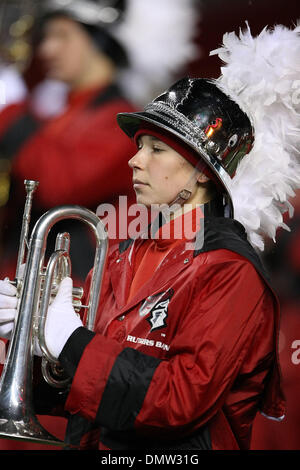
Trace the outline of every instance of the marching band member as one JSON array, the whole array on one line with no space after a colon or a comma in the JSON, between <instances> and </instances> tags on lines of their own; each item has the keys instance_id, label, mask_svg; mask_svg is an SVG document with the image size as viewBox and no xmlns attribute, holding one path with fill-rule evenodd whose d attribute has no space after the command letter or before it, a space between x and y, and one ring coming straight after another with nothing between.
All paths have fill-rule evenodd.
<instances>
[{"instance_id":1,"label":"marching band member","mask_svg":"<svg viewBox=\"0 0 300 470\"><path fill-rule=\"evenodd\" d=\"M299 183L299 164L294 147L300 134L295 131L299 123L298 104L291 95L298 72L294 60L299 52L299 27L292 30L279 26L271 30L265 30L254 39L249 31L224 36L224 46L218 52L226 64L219 79L183 78L148 104L142 112L119 113L118 125L137 144L137 153L129 160L137 202L149 208L155 203L171 209L171 219L166 221L164 209L144 235L122 243L111 252L106 263L98 313L94 331L86 330L72 307L72 279L64 278L55 299L48 309L45 336L48 349L60 362L72 380L64 407L69 416L66 444L83 449L207 449L250 449L252 424L258 411L275 420L283 419L285 411L278 358L279 306L258 253L263 247L265 235L275 236L276 229L282 225L282 212L290 207L288 200ZM17 301L14 289L2 280L0 303L2 320L9 335ZM178 237L177 229L186 217L197 230L192 238L186 234ZM279 75L285 86L272 87ZM168 239L163 236L166 226L170 229ZM280 63L284 43L284 63Z\"/></svg>"}]
</instances>

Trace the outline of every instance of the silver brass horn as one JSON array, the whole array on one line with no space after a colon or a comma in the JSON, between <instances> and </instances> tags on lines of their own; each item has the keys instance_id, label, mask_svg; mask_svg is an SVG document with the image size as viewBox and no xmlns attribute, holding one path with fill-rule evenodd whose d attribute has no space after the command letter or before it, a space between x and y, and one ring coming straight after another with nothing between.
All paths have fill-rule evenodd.
<instances>
[{"instance_id":1,"label":"silver brass horn","mask_svg":"<svg viewBox=\"0 0 300 470\"><path fill-rule=\"evenodd\" d=\"M4 438L21 439L44 444L57 445L63 445L63 442L47 432L40 424L33 410L32 393L33 357L34 341L39 341L40 347L44 354L42 370L45 378L52 386L61 386L56 379L52 379L51 369L48 365L58 366L57 362L50 354L47 349L44 338L44 326L50 297L63 277L70 275L69 240L68 234L59 234L55 251L51 257L46 270L43 268L47 239L50 230L58 222L65 219L76 219L88 225L96 237L96 247L92 279L88 306L82 306L87 308L87 320L86 327L93 330L99 300L99 296L108 243L106 229L97 216L90 210L77 206L67 205L54 208L42 215L35 225L31 235L23 281L20 277L20 267L24 260L24 254L27 242L28 227L33 193L39 183L25 180L27 195L25 206L16 274L16 280L12 282L17 286L20 298L17 317L0 382L0 437ZM80 289L75 289L73 296L77 298L81 295Z\"/></svg>"}]
</instances>

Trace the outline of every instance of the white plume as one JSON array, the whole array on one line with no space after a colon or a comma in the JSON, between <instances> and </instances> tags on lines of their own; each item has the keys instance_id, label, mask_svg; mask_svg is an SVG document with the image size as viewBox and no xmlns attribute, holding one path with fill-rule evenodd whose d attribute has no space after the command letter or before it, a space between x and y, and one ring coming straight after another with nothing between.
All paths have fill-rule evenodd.
<instances>
[{"instance_id":1,"label":"white plume","mask_svg":"<svg viewBox=\"0 0 300 470\"><path fill-rule=\"evenodd\" d=\"M51 79L45 79L38 83L33 89L31 93L31 106L34 111L40 118L47 119L52 118L62 113L66 108L67 104L67 100L69 92L69 87L66 83L59 81Z\"/></svg>"},{"instance_id":2,"label":"white plume","mask_svg":"<svg viewBox=\"0 0 300 470\"><path fill-rule=\"evenodd\" d=\"M27 86L23 78L17 68L13 65L9 65L0 63L0 110L9 105L18 102L22 101L27 95L28 91Z\"/></svg>"},{"instance_id":3,"label":"white plume","mask_svg":"<svg viewBox=\"0 0 300 470\"><path fill-rule=\"evenodd\" d=\"M240 32L238 37L234 32L224 34L222 47L210 53L218 55L225 64L221 69L222 74L215 82L225 93L233 98L248 115L252 121L255 133L255 141L252 150L241 161L229 188L233 201L235 218L243 224L248 234L249 240L255 248L263 250L265 234L275 241L276 231L280 227L290 230L283 222L283 214L288 210L291 217L294 211L288 199L295 195L294 190L300 187L300 153L299 146L300 124L300 26L290 29L281 25L276 25L271 29L266 27L257 37L252 37L248 24L246 30Z\"/></svg>"},{"instance_id":4,"label":"white plume","mask_svg":"<svg viewBox=\"0 0 300 470\"><path fill-rule=\"evenodd\" d=\"M194 37L199 19L199 1L191 0L153 0L149 1L129 0L124 20L116 30L115 34L127 51L131 65L130 69L122 73L120 80L125 92L130 99L140 105L144 105L169 86L174 78L174 74L178 73L190 60L200 56L199 51L194 42Z\"/></svg>"}]
</instances>

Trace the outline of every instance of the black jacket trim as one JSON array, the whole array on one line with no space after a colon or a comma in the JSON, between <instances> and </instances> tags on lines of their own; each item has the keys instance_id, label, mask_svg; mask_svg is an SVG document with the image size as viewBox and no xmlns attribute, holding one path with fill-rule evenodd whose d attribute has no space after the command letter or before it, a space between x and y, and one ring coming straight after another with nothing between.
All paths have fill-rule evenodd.
<instances>
[{"instance_id":1,"label":"black jacket trim","mask_svg":"<svg viewBox=\"0 0 300 470\"><path fill-rule=\"evenodd\" d=\"M122 98L123 98L122 94L119 88L116 84L109 85L105 90L101 90L99 94L98 94L93 98L89 104L90 109L91 108L96 108L105 104L108 103L112 102L114 100L118 100Z\"/></svg>"},{"instance_id":2,"label":"black jacket trim","mask_svg":"<svg viewBox=\"0 0 300 470\"><path fill-rule=\"evenodd\" d=\"M41 124L30 113L26 113L19 117L6 131L2 137L0 141L0 147L1 157L7 159L13 158L27 140L40 128Z\"/></svg>"},{"instance_id":3,"label":"black jacket trim","mask_svg":"<svg viewBox=\"0 0 300 470\"><path fill-rule=\"evenodd\" d=\"M226 249L241 255L251 262L262 277L270 284L270 276L260 257L249 242L243 225L236 220L223 217L206 217L204 220L204 239L203 246L199 249L194 251L194 257L195 257L202 253L222 249Z\"/></svg>"},{"instance_id":4,"label":"black jacket trim","mask_svg":"<svg viewBox=\"0 0 300 470\"><path fill-rule=\"evenodd\" d=\"M161 360L143 353L132 348L125 348L119 355L114 364L107 382L97 414L97 420L101 425L117 431L132 429L136 418L142 406L146 394L152 379L153 375Z\"/></svg>"},{"instance_id":5,"label":"black jacket trim","mask_svg":"<svg viewBox=\"0 0 300 470\"><path fill-rule=\"evenodd\" d=\"M98 446L100 437L100 430L98 424L94 422L89 421L83 417L78 414L68 416L68 421L67 425L65 438L64 442L66 446L63 450L75 450L82 447L84 451L84 444L82 441L87 440L89 444L88 445L88 450L98 450Z\"/></svg>"},{"instance_id":6,"label":"black jacket trim","mask_svg":"<svg viewBox=\"0 0 300 470\"><path fill-rule=\"evenodd\" d=\"M126 251L129 247L130 246L131 246L134 240L132 239L128 239L126 240L125 240L121 242L120 241L119 248L119 254L121 254Z\"/></svg>"},{"instance_id":7,"label":"black jacket trim","mask_svg":"<svg viewBox=\"0 0 300 470\"><path fill-rule=\"evenodd\" d=\"M69 338L64 347L58 359L62 366L69 376L73 378L84 350L88 343L92 340L95 335L95 333L83 327L78 327L72 334Z\"/></svg>"}]
</instances>

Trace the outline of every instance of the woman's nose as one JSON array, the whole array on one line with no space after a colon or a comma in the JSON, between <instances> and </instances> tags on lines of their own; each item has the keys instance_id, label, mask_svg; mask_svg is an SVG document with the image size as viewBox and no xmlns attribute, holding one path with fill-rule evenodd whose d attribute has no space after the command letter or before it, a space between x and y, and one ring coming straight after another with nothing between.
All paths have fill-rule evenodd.
<instances>
[{"instance_id":1,"label":"woman's nose","mask_svg":"<svg viewBox=\"0 0 300 470\"><path fill-rule=\"evenodd\" d=\"M128 164L131 169L135 168L139 168L141 169L144 165L143 161L144 159L142 153L143 155L142 149L141 149L137 151L137 152L128 162Z\"/></svg>"}]
</instances>

